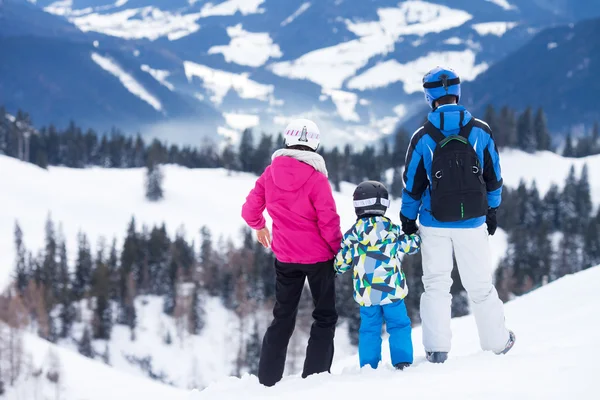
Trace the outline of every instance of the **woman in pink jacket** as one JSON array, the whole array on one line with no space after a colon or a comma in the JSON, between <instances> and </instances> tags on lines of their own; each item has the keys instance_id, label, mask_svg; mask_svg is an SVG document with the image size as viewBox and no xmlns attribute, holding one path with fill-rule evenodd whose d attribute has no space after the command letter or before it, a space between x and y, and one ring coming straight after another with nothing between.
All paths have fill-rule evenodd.
<instances>
[{"instance_id":1,"label":"woman in pink jacket","mask_svg":"<svg viewBox=\"0 0 600 400\"><path fill-rule=\"evenodd\" d=\"M258 375L260 383L270 387L282 379L288 344L294 329L298 306L306 278L310 287L315 306L309 342L302 376L329 371L331 366L334 350L333 340L338 316L335 307L335 279L333 260L340 248L342 237L340 223L328 178L324 160L316 151L320 142L320 134L315 122L299 118L287 126L285 133L285 148L275 152L272 157L272 163L258 179L254 188L248 196L242 210L242 216L251 228L256 229L259 242L266 247L271 247L276 257L275 267L276 277L276 301L273 312L274 318L264 337L260 359ZM265 207L273 221L273 235L272 239L263 214Z\"/></svg>"}]
</instances>

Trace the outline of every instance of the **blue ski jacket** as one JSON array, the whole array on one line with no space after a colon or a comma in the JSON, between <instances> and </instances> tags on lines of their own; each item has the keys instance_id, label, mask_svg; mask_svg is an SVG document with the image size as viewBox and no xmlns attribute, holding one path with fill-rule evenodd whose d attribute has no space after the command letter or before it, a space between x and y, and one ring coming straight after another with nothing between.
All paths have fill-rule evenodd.
<instances>
[{"instance_id":1,"label":"blue ski jacket","mask_svg":"<svg viewBox=\"0 0 600 400\"><path fill-rule=\"evenodd\" d=\"M431 179L431 168L434 149L437 145L433 138L422 127L413 134L406 156L405 171L403 176L405 187L403 191L401 212L405 217L415 220L419 215L419 220L422 225L430 227L451 228L475 228L481 226L485 221L485 216L457 222L439 222L431 215L431 197L429 186ZM473 147L483 167L483 177L486 183L489 207L494 208L498 207L501 202L502 185L503 185L498 151L489 126L483 121L474 119L474 125L469 137L469 142ZM461 127L465 125L474 117L461 105L442 105L428 115L428 120L446 136L455 135L459 133Z\"/></svg>"}]
</instances>

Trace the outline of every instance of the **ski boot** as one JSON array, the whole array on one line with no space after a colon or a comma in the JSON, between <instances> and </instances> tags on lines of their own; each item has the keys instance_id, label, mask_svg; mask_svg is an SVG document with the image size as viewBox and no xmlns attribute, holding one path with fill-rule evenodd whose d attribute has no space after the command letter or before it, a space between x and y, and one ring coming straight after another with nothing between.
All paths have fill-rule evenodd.
<instances>
[{"instance_id":1,"label":"ski boot","mask_svg":"<svg viewBox=\"0 0 600 400\"><path fill-rule=\"evenodd\" d=\"M411 366L411 363L405 362L401 362L394 365L394 368L398 370L403 370Z\"/></svg>"},{"instance_id":2,"label":"ski boot","mask_svg":"<svg viewBox=\"0 0 600 400\"><path fill-rule=\"evenodd\" d=\"M448 352L426 352L426 358L429 362L434 363L443 363L447 360L448 356Z\"/></svg>"},{"instance_id":3,"label":"ski boot","mask_svg":"<svg viewBox=\"0 0 600 400\"><path fill-rule=\"evenodd\" d=\"M509 330L509 339L506 344L503 350L499 352L496 352L497 355L502 355L507 353L511 350L515 343L516 337L514 333L514 332Z\"/></svg>"}]
</instances>

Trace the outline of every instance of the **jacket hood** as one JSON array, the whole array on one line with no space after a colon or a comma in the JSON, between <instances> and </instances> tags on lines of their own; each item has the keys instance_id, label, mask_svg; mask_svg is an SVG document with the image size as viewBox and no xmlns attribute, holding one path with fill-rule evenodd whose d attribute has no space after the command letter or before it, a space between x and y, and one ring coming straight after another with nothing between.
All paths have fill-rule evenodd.
<instances>
[{"instance_id":1,"label":"jacket hood","mask_svg":"<svg viewBox=\"0 0 600 400\"><path fill-rule=\"evenodd\" d=\"M451 104L452 105L443 105L428 114L428 120L436 127L442 131L452 134L457 134L461 127L467 124L472 119L472 115L463 106Z\"/></svg>"},{"instance_id":2,"label":"jacket hood","mask_svg":"<svg viewBox=\"0 0 600 400\"><path fill-rule=\"evenodd\" d=\"M294 158L285 156L281 156L273 159L270 170L271 171L271 175L276 186L285 191L295 191L302 187L316 171L313 167Z\"/></svg>"}]
</instances>

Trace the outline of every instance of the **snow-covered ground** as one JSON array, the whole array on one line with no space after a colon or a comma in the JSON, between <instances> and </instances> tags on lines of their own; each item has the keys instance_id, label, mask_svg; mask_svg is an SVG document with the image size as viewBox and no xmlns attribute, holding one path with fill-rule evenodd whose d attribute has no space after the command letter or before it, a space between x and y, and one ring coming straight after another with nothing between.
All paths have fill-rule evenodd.
<instances>
[{"instance_id":1,"label":"snow-covered ground","mask_svg":"<svg viewBox=\"0 0 600 400\"><path fill-rule=\"evenodd\" d=\"M600 347L597 342L600 329L600 314L597 309L600 302L600 266L571 276L568 276L509 303L505 307L508 326L515 331L517 338L516 346L506 356L498 356L480 351L475 322L472 316L452 320L453 338L450 359L444 364L436 365L425 362L420 329L414 329L415 366L400 372L391 367L388 352L384 353L383 365L375 371L368 367L361 370L357 367L358 357L354 354L344 361L335 363L331 376L323 374L303 380L298 377L286 378L272 389L259 386L256 377L229 378L195 394L195 400L232 399L256 399L275 398L279 400L347 398L366 399L375 395L379 398L450 399L592 399L597 391L597 361L600 356Z\"/></svg>"},{"instance_id":2,"label":"snow-covered ground","mask_svg":"<svg viewBox=\"0 0 600 400\"><path fill-rule=\"evenodd\" d=\"M70 253L74 256L77 233L81 230L88 234L93 245L101 237L123 239L130 217L135 216L139 226L165 223L172 234L183 225L189 237L197 238L201 226L209 226L215 237L238 237L240 229L244 224L239 212L247 194L254 185L255 177L249 174L233 173L218 169L191 169L170 165L164 167L164 200L157 203L146 202L144 195L145 170L141 169L124 170L95 168L83 169L51 167L47 170L0 155L0 171L11 171L0 175L0 186L6 194L0 200L0 285L5 285L13 267L14 255L13 234L14 222L18 221L23 231L26 247L36 251L44 246L44 222L49 215L62 226ZM568 159L549 152L529 154L516 150L508 150L501 153L504 181L508 187L516 188L521 179L531 183L535 178L539 192L544 195L552 183L563 184L571 165L575 165L578 176L584 164L588 163L592 197L595 204L600 204L600 156L577 159ZM353 185L343 184L341 193L334 193L342 221L343 229L350 226L355 218L351 198ZM506 237L502 232L492 238L495 259L499 260L506 250ZM400 206L399 201L393 201L388 215L396 219ZM250 116L244 124L255 122Z\"/></svg>"}]
</instances>

